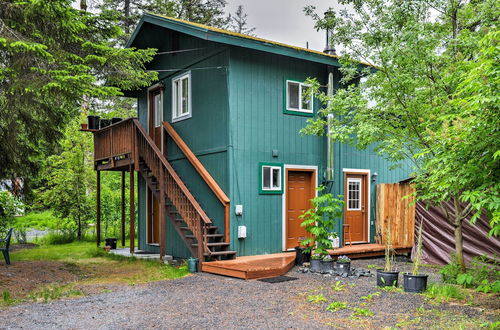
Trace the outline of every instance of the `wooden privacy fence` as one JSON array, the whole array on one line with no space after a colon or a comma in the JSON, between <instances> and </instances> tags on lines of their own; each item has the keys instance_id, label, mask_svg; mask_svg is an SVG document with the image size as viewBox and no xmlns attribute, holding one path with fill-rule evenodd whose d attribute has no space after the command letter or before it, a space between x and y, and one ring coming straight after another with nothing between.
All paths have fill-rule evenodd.
<instances>
[{"instance_id":1,"label":"wooden privacy fence","mask_svg":"<svg viewBox=\"0 0 500 330\"><path fill-rule=\"evenodd\" d=\"M415 211L414 197L415 187L408 183L394 183L392 184L378 184L376 187L376 223L377 243L384 244L385 242L387 228L390 228L393 247L412 247L414 243Z\"/></svg>"}]
</instances>

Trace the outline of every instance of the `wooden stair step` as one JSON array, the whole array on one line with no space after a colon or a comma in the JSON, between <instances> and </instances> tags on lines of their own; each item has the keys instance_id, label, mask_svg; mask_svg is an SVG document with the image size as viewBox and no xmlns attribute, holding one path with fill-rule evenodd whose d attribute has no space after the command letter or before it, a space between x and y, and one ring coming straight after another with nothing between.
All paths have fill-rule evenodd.
<instances>
[{"instance_id":1,"label":"wooden stair step","mask_svg":"<svg viewBox=\"0 0 500 330\"><path fill-rule=\"evenodd\" d=\"M234 251L217 251L215 252L211 252L210 254L206 253L203 254L206 256L221 256L230 255L234 255L238 252Z\"/></svg>"},{"instance_id":2,"label":"wooden stair step","mask_svg":"<svg viewBox=\"0 0 500 330\"><path fill-rule=\"evenodd\" d=\"M207 226L207 230L215 230L219 228L216 226ZM192 230L188 227L187 227L183 226L185 227L180 227L181 230Z\"/></svg>"},{"instance_id":3,"label":"wooden stair step","mask_svg":"<svg viewBox=\"0 0 500 330\"><path fill-rule=\"evenodd\" d=\"M218 247L229 246L229 243L221 242L217 242L213 243L207 243L207 246L210 247ZM194 247L196 247L199 245L196 243L190 244Z\"/></svg>"},{"instance_id":4,"label":"wooden stair step","mask_svg":"<svg viewBox=\"0 0 500 330\"><path fill-rule=\"evenodd\" d=\"M206 234L207 238L217 238L224 237L224 235L222 234ZM195 238L194 235L187 235L184 237L189 238Z\"/></svg>"}]
</instances>

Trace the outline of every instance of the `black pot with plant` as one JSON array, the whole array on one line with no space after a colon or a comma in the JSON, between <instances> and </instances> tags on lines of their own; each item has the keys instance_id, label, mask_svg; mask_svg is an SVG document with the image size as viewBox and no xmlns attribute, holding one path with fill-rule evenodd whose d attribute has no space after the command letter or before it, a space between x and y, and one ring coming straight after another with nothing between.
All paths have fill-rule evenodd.
<instances>
[{"instance_id":1,"label":"black pot with plant","mask_svg":"<svg viewBox=\"0 0 500 330\"><path fill-rule=\"evenodd\" d=\"M325 255L321 261L321 268L323 273L325 273L329 272L333 270L333 266L334 262L330 255Z\"/></svg>"},{"instance_id":2,"label":"black pot with plant","mask_svg":"<svg viewBox=\"0 0 500 330\"><path fill-rule=\"evenodd\" d=\"M390 286L397 287L398 285L399 271L394 270L394 257L395 253L392 247L392 239L390 230L391 226L388 224L385 237L385 264L384 269L377 269L377 286L381 287L385 287Z\"/></svg>"},{"instance_id":3,"label":"black pot with plant","mask_svg":"<svg viewBox=\"0 0 500 330\"><path fill-rule=\"evenodd\" d=\"M306 251L306 248L305 247L297 246L295 247L296 255L295 261L296 265L302 266L304 262L309 262L311 257L311 253L310 251Z\"/></svg>"},{"instance_id":4,"label":"black pot with plant","mask_svg":"<svg viewBox=\"0 0 500 330\"><path fill-rule=\"evenodd\" d=\"M322 267L321 262L323 258L323 256L315 253L316 254L312 254L310 262L310 271L313 272L320 272L322 271Z\"/></svg>"},{"instance_id":5,"label":"black pot with plant","mask_svg":"<svg viewBox=\"0 0 500 330\"><path fill-rule=\"evenodd\" d=\"M331 257L328 261L329 254L329 250L333 250L333 243L331 237L337 238L337 234L331 231L335 223L335 219L342 217L343 207L343 201L339 198L334 198L332 194L328 193L314 198L311 201L314 206L298 217L302 220L301 226L311 235L300 241L301 246L305 246L305 251L313 252L311 259L311 271L318 271L316 267L321 267L319 271L325 269L324 271L333 270ZM323 267L320 266L324 258L326 258ZM325 187L318 188L320 193Z\"/></svg>"},{"instance_id":6,"label":"black pot with plant","mask_svg":"<svg viewBox=\"0 0 500 330\"><path fill-rule=\"evenodd\" d=\"M351 259L344 255L343 256L339 256L336 261L336 264L335 269L338 274L350 274L350 271Z\"/></svg>"},{"instance_id":7,"label":"black pot with plant","mask_svg":"<svg viewBox=\"0 0 500 330\"><path fill-rule=\"evenodd\" d=\"M87 115L88 125L88 129L92 130L96 130L99 129L99 123L100 117L98 116L89 115L88 117Z\"/></svg>"},{"instance_id":8,"label":"black pot with plant","mask_svg":"<svg viewBox=\"0 0 500 330\"><path fill-rule=\"evenodd\" d=\"M417 244L414 257L413 264L413 268L411 273L404 273L404 292L411 292L420 293L426 291L427 285L428 275L424 274L420 274L419 269L420 271L422 252L422 241L423 227L423 223L421 223L418 231L417 240Z\"/></svg>"}]
</instances>

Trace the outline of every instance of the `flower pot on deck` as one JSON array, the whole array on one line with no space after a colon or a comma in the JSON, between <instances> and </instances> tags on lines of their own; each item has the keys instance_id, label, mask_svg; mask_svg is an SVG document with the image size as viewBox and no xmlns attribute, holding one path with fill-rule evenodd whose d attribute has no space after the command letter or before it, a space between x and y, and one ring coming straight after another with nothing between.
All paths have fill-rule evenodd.
<instances>
[{"instance_id":1,"label":"flower pot on deck","mask_svg":"<svg viewBox=\"0 0 500 330\"><path fill-rule=\"evenodd\" d=\"M313 272L321 272L322 269L321 264L321 260L319 259L311 259L310 262L310 270Z\"/></svg>"},{"instance_id":2,"label":"flower pot on deck","mask_svg":"<svg viewBox=\"0 0 500 330\"><path fill-rule=\"evenodd\" d=\"M377 286L381 287L392 286L396 287L398 286L398 282L399 272L390 272L392 271L387 272L382 270L383 269L378 269L377 272Z\"/></svg>"},{"instance_id":3,"label":"flower pot on deck","mask_svg":"<svg viewBox=\"0 0 500 330\"><path fill-rule=\"evenodd\" d=\"M98 116L87 116L88 122L88 129L94 130L95 129L99 129L99 121L100 117Z\"/></svg>"},{"instance_id":4,"label":"flower pot on deck","mask_svg":"<svg viewBox=\"0 0 500 330\"><path fill-rule=\"evenodd\" d=\"M423 274L419 275L414 275L410 273L404 273L404 291L407 292L411 292L420 293L425 291L427 287L427 283L428 275Z\"/></svg>"},{"instance_id":5,"label":"flower pot on deck","mask_svg":"<svg viewBox=\"0 0 500 330\"><path fill-rule=\"evenodd\" d=\"M310 261L311 253L309 252L305 252L305 249L307 248L298 246L296 247L295 248L296 253L295 264L301 266L302 266L304 262L308 262Z\"/></svg>"}]
</instances>

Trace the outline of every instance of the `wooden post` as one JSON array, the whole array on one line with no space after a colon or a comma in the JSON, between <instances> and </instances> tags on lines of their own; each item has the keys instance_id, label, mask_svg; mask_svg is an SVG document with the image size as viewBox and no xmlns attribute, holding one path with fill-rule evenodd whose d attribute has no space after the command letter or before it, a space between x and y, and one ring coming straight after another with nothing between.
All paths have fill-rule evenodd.
<instances>
[{"instance_id":1,"label":"wooden post","mask_svg":"<svg viewBox=\"0 0 500 330\"><path fill-rule=\"evenodd\" d=\"M160 165L160 176L159 180L160 188L160 196L159 200L160 206L160 259L162 260L166 253L166 243L165 222L165 218L166 214L165 209L165 188L164 171L164 167Z\"/></svg>"},{"instance_id":2,"label":"wooden post","mask_svg":"<svg viewBox=\"0 0 500 330\"><path fill-rule=\"evenodd\" d=\"M100 179L100 171L98 170L96 171L97 181L96 202L96 243L98 248L100 246L101 226L101 201L100 192L101 188Z\"/></svg>"},{"instance_id":3,"label":"wooden post","mask_svg":"<svg viewBox=\"0 0 500 330\"><path fill-rule=\"evenodd\" d=\"M125 239L126 241L125 232L125 171L122 171L121 174L121 229L122 247L125 247Z\"/></svg>"},{"instance_id":4,"label":"wooden post","mask_svg":"<svg viewBox=\"0 0 500 330\"><path fill-rule=\"evenodd\" d=\"M134 253L135 235L135 223L134 219L135 215L134 194L134 170L132 166L132 164L129 165L130 181L130 199L129 197L130 203L130 253Z\"/></svg>"}]
</instances>

